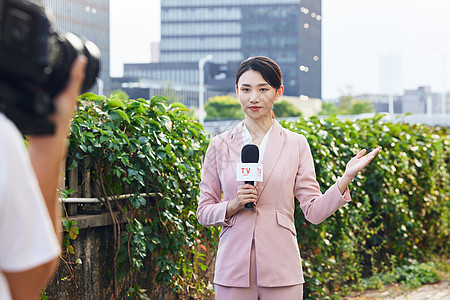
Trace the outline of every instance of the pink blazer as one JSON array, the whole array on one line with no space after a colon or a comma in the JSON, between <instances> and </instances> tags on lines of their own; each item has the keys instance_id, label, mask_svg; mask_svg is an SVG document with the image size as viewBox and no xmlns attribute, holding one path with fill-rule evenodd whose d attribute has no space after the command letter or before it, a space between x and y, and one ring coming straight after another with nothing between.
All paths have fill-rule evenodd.
<instances>
[{"instance_id":1,"label":"pink blazer","mask_svg":"<svg viewBox=\"0 0 450 300\"><path fill-rule=\"evenodd\" d=\"M306 138L283 128L279 123L275 122L269 137L263 160L263 182L257 182L258 198L254 210L242 209L227 221L225 220L227 201L236 198L238 186L245 183L236 181L236 164L241 162L241 150L243 146L242 133L243 121L234 128L213 138L206 153L203 167L197 216L200 224L207 226L222 226L216 261L214 283L225 286L242 287L249 287L250 253L253 239L254 239L257 270L257 285L267 287L286 286L304 283L301 261L294 223L294 196L298 199L301 208L307 220L314 224L319 224L343 205L351 200L348 188L342 196L336 184L322 194L316 179L312 155Z\"/></svg>"}]
</instances>

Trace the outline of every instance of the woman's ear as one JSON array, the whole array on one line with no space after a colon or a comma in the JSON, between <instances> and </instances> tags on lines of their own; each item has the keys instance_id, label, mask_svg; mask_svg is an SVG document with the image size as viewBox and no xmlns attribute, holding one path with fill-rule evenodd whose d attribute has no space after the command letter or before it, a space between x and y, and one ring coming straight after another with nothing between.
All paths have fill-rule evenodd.
<instances>
[{"instance_id":1,"label":"woman's ear","mask_svg":"<svg viewBox=\"0 0 450 300\"><path fill-rule=\"evenodd\" d=\"M239 90L237 85L235 85L235 91L237 96L239 96Z\"/></svg>"},{"instance_id":2,"label":"woman's ear","mask_svg":"<svg viewBox=\"0 0 450 300\"><path fill-rule=\"evenodd\" d=\"M279 87L276 91L276 95L275 99L276 97L275 101L279 100L279 99L283 94L284 90L284 86L282 85L281 84L280 89Z\"/></svg>"}]
</instances>

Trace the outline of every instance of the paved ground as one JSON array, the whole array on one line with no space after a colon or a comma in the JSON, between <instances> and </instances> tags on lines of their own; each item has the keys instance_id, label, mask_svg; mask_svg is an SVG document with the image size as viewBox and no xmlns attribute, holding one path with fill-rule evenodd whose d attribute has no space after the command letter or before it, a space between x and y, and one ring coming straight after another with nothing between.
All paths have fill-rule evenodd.
<instances>
[{"instance_id":1,"label":"paved ground","mask_svg":"<svg viewBox=\"0 0 450 300\"><path fill-rule=\"evenodd\" d=\"M427 285L414 290L408 291L403 291L398 288L394 287L384 291L379 291L365 292L360 295L351 297L345 299L352 300L450 300L450 281L444 281L439 283Z\"/></svg>"}]
</instances>

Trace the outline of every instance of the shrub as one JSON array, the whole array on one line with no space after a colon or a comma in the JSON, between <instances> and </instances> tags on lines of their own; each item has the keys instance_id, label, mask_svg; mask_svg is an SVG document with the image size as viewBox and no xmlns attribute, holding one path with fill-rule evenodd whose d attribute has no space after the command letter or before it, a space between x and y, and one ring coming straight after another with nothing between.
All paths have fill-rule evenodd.
<instances>
[{"instance_id":1,"label":"shrub","mask_svg":"<svg viewBox=\"0 0 450 300\"><path fill-rule=\"evenodd\" d=\"M302 254L306 280L305 291L305 299L328 299L332 292L340 289L343 285L373 274L387 266L401 265L411 259L421 259L430 253L447 254L449 200L449 139L447 129L438 127L434 128L423 125L412 125L380 121L382 116L378 115L371 119L343 122L333 117L322 121L317 118L291 123L282 123L286 128L305 135L309 141L314 159L317 177L323 192L330 187L344 171L346 162L362 148L370 150L378 146L384 147L375 160L362 173L357 176L351 185L352 202L343 207L321 224L317 226L308 225L299 209L296 212L296 223L299 245Z\"/></svg>"}]
</instances>

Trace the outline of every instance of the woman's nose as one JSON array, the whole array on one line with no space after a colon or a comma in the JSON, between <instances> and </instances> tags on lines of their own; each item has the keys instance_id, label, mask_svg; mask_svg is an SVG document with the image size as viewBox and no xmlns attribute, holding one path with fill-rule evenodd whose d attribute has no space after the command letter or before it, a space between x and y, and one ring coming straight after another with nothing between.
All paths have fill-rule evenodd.
<instances>
[{"instance_id":1,"label":"woman's nose","mask_svg":"<svg viewBox=\"0 0 450 300\"><path fill-rule=\"evenodd\" d=\"M250 98L250 102L253 103L255 103L259 102L259 94L257 93L252 93Z\"/></svg>"}]
</instances>

